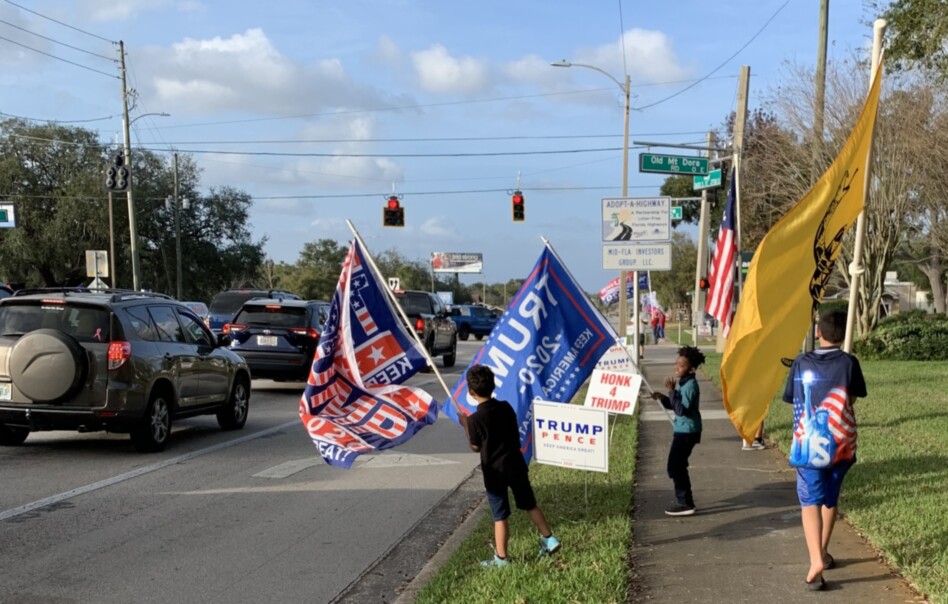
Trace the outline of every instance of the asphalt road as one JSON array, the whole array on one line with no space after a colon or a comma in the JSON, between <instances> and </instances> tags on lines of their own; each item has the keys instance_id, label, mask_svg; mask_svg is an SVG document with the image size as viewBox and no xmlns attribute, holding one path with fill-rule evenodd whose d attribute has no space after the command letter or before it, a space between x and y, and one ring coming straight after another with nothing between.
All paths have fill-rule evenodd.
<instances>
[{"instance_id":1,"label":"asphalt road","mask_svg":"<svg viewBox=\"0 0 948 604\"><path fill-rule=\"evenodd\" d=\"M297 405L303 385L254 382L249 420L241 432L221 432L213 416L183 420L175 425L172 443L163 454L137 454L124 434L53 432L31 434L23 446L0 448L0 599L5 604L197 602L328 602L341 600L434 511L471 476L479 461L467 447L458 427L443 417L398 449L361 457L350 471L324 465L297 417ZM452 387L482 342L459 342L457 367L442 372ZM411 380L444 401L445 395L434 374L420 374ZM400 578L391 577L388 585L374 588L389 591Z\"/></svg>"}]
</instances>

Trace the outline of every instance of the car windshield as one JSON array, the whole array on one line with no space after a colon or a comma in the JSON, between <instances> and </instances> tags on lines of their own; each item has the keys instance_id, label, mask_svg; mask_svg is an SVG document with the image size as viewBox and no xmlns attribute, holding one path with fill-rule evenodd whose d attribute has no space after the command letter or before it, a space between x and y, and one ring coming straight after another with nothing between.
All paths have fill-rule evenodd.
<instances>
[{"instance_id":1,"label":"car windshield","mask_svg":"<svg viewBox=\"0 0 948 604\"><path fill-rule=\"evenodd\" d=\"M234 319L234 323L242 325L263 325L286 328L307 327L307 315L305 307L286 307L279 305L254 305L245 306Z\"/></svg>"},{"instance_id":2,"label":"car windshield","mask_svg":"<svg viewBox=\"0 0 948 604\"><path fill-rule=\"evenodd\" d=\"M396 297L406 314L432 314L432 310L429 298L426 294L405 293L403 294L396 294Z\"/></svg>"},{"instance_id":3,"label":"car windshield","mask_svg":"<svg viewBox=\"0 0 948 604\"><path fill-rule=\"evenodd\" d=\"M214 296L210 305L210 312L216 314L232 314L238 311L247 300L257 297L262 297L266 295L264 292L256 291L234 291L230 292L222 292Z\"/></svg>"},{"instance_id":4,"label":"car windshield","mask_svg":"<svg viewBox=\"0 0 948 604\"><path fill-rule=\"evenodd\" d=\"M110 342L109 311L103 308L67 304L59 301L54 302L35 300L14 304L8 303L0 307L0 335L22 334L43 328L57 329L71 335L81 342Z\"/></svg>"}]
</instances>

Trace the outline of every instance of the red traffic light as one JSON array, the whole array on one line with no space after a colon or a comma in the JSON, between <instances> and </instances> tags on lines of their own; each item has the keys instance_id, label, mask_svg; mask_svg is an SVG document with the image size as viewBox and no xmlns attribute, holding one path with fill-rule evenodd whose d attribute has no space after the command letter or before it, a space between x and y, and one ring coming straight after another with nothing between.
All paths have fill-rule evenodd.
<instances>
[{"instance_id":1,"label":"red traffic light","mask_svg":"<svg viewBox=\"0 0 948 604\"><path fill-rule=\"evenodd\" d=\"M709 279L705 277L701 277L699 280L699 287L701 290L705 290L709 289L710 285L710 283Z\"/></svg>"},{"instance_id":2,"label":"red traffic light","mask_svg":"<svg viewBox=\"0 0 948 604\"><path fill-rule=\"evenodd\" d=\"M387 203L389 209L398 209L400 206L398 198L395 196L390 196Z\"/></svg>"},{"instance_id":3,"label":"red traffic light","mask_svg":"<svg viewBox=\"0 0 948 604\"><path fill-rule=\"evenodd\" d=\"M512 202L515 204L521 205L524 203L524 199L523 194L519 191L515 191L512 196Z\"/></svg>"}]
</instances>

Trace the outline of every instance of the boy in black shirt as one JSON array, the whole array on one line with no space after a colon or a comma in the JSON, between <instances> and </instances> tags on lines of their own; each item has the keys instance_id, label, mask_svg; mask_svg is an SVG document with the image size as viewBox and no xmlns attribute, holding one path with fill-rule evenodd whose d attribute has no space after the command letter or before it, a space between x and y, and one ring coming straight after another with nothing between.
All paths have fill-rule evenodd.
<instances>
[{"instance_id":1,"label":"boy in black shirt","mask_svg":"<svg viewBox=\"0 0 948 604\"><path fill-rule=\"evenodd\" d=\"M552 554L559 549L560 543L550 530L542 510L538 507L528 475L528 468L520 449L520 438L516 414L508 402L495 400L492 396L495 385L493 372L488 366L474 365L467 372L466 377L470 397L478 403L478 409L469 417L459 410L458 418L465 431L471 449L480 454L484 482L494 521L495 554L493 559L481 562L485 567L502 567L507 565L507 545L509 534L508 518L511 513L508 496L508 489L513 491L517 508L525 510L541 534L540 555Z\"/></svg>"}]
</instances>

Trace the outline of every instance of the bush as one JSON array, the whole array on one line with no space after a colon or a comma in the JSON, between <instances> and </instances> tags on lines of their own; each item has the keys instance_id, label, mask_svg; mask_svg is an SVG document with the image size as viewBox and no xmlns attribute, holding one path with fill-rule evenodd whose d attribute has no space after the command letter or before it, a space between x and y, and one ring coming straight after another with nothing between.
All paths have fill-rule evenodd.
<instances>
[{"instance_id":1,"label":"bush","mask_svg":"<svg viewBox=\"0 0 948 604\"><path fill-rule=\"evenodd\" d=\"M896 360L941 361L948 360L948 348L945 344L948 340L948 316L941 314L931 314L916 310L889 316L881 320L875 330L867 336L855 342L855 353L864 359L883 360Z\"/></svg>"}]
</instances>

